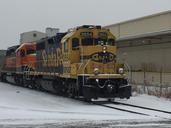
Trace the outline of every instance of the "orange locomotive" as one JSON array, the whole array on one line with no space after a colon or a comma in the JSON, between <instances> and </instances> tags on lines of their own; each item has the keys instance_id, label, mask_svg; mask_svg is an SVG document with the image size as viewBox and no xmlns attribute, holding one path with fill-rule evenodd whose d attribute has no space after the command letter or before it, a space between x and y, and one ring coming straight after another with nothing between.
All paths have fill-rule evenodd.
<instances>
[{"instance_id":1,"label":"orange locomotive","mask_svg":"<svg viewBox=\"0 0 171 128\"><path fill-rule=\"evenodd\" d=\"M15 72L16 70L16 57L15 50L20 46L18 45L10 47L9 47L6 52L6 55L4 64L3 69L10 72Z\"/></svg>"},{"instance_id":2,"label":"orange locomotive","mask_svg":"<svg viewBox=\"0 0 171 128\"><path fill-rule=\"evenodd\" d=\"M6 54L4 62L1 73L1 80L6 82L9 81L12 83L15 83L15 81L13 77L10 76L15 76L16 68L16 57L15 50L20 46L18 45L15 46L9 47L6 52Z\"/></svg>"},{"instance_id":3,"label":"orange locomotive","mask_svg":"<svg viewBox=\"0 0 171 128\"><path fill-rule=\"evenodd\" d=\"M36 53L36 43L32 42L30 43L24 43L19 46L18 44L17 46L8 48L6 55L6 58L4 66L2 69L1 73L1 77L2 81L7 81L13 83L17 83L15 84L22 85L23 83L23 79L20 78L26 77L23 74L23 72L31 71L35 70L35 66L36 56L35 51ZM12 71L14 72L11 72Z\"/></svg>"},{"instance_id":4,"label":"orange locomotive","mask_svg":"<svg viewBox=\"0 0 171 128\"><path fill-rule=\"evenodd\" d=\"M18 72L21 72L29 70L35 70L36 52L35 54L36 50L36 43L32 42L33 43L23 43L16 51L16 68Z\"/></svg>"}]
</instances>

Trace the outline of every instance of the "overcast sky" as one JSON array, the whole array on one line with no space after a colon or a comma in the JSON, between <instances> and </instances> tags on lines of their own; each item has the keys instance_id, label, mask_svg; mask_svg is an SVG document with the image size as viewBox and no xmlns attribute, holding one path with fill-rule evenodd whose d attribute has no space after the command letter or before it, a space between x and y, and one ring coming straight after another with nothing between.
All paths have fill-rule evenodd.
<instances>
[{"instance_id":1,"label":"overcast sky","mask_svg":"<svg viewBox=\"0 0 171 128\"><path fill-rule=\"evenodd\" d=\"M19 43L19 34L25 32L33 30L43 31L44 33L46 27L53 27L60 28L61 31L65 31L69 28L85 24L90 24L107 25L116 23L127 20L136 18L169 10L171 10L171 0L0 0L0 42L1 46L0 49L5 49L8 47Z\"/></svg>"}]
</instances>

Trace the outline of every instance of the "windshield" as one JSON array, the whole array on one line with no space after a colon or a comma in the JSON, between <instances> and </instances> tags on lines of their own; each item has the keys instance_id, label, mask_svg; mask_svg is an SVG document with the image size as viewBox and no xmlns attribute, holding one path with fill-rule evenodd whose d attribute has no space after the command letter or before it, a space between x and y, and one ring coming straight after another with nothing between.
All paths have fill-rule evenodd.
<instances>
[{"instance_id":1,"label":"windshield","mask_svg":"<svg viewBox=\"0 0 171 128\"><path fill-rule=\"evenodd\" d=\"M107 39L97 38L92 39L94 38L85 38L83 39L82 40L82 44L83 46L94 45L110 45L114 46L115 44L115 40L111 38L112 39L109 39L105 38Z\"/></svg>"},{"instance_id":2,"label":"windshield","mask_svg":"<svg viewBox=\"0 0 171 128\"><path fill-rule=\"evenodd\" d=\"M27 55L32 54L36 53L34 52L36 51L32 49L28 49L27 51Z\"/></svg>"},{"instance_id":3,"label":"windshield","mask_svg":"<svg viewBox=\"0 0 171 128\"><path fill-rule=\"evenodd\" d=\"M88 45L93 45L93 38L85 38L83 39L82 40L82 44L83 46Z\"/></svg>"},{"instance_id":4,"label":"windshield","mask_svg":"<svg viewBox=\"0 0 171 128\"><path fill-rule=\"evenodd\" d=\"M107 39L103 39L97 38L99 39L94 39L94 45L106 45Z\"/></svg>"}]
</instances>

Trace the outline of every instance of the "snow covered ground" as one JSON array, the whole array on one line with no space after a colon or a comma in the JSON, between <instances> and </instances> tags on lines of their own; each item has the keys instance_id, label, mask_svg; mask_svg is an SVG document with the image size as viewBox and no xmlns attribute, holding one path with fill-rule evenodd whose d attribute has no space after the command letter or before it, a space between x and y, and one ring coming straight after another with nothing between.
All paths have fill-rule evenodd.
<instances>
[{"instance_id":1,"label":"snow covered ground","mask_svg":"<svg viewBox=\"0 0 171 128\"><path fill-rule=\"evenodd\" d=\"M81 126L88 127L92 126L103 127L114 127L112 126L120 127L124 127L126 126L131 127L136 124L137 127L146 126L154 126L158 125L160 126L171 127L171 118L167 117L163 118L152 116L144 116L136 114L132 114L127 112L123 112L118 110L115 110L91 104L86 103L72 99L58 96L42 92L32 90L3 83L0 83L0 127L3 126L3 127L16 126L14 127L21 126L43 127L53 127L51 126L66 127L68 126L73 127L83 127ZM148 107L157 107L155 108L171 111L171 101L150 96L144 95L138 95L133 97L129 100L118 100L120 101L138 105L144 105Z\"/></svg>"}]
</instances>

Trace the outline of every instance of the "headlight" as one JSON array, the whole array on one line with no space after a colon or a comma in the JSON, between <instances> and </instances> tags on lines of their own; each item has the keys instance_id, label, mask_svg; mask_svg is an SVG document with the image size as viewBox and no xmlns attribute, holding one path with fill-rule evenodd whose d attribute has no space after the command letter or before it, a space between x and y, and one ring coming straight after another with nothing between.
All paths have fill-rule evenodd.
<instances>
[{"instance_id":1,"label":"headlight","mask_svg":"<svg viewBox=\"0 0 171 128\"><path fill-rule=\"evenodd\" d=\"M98 68L94 68L94 74L97 75L99 74L99 69Z\"/></svg>"},{"instance_id":2,"label":"headlight","mask_svg":"<svg viewBox=\"0 0 171 128\"><path fill-rule=\"evenodd\" d=\"M118 71L121 75L122 74L124 73L124 69L123 68L119 68Z\"/></svg>"},{"instance_id":3,"label":"headlight","mask_svg":"<svg viewBox=\"0 0 171 128\"><path fill-rule=\"evenodd\" d=\"M103 48L103 53L106 53L107 47L105 45Z\"/></svg>"},{"instance_id":4,"label":"headlight","mask_svg":"<svg viewBox=\"0 0 171 128\"><path fill-rule=\"evenodd\" d=\"M103 50L107 50L107 47L105 46L104 45Z\"/></svg>"}]
</instances>

